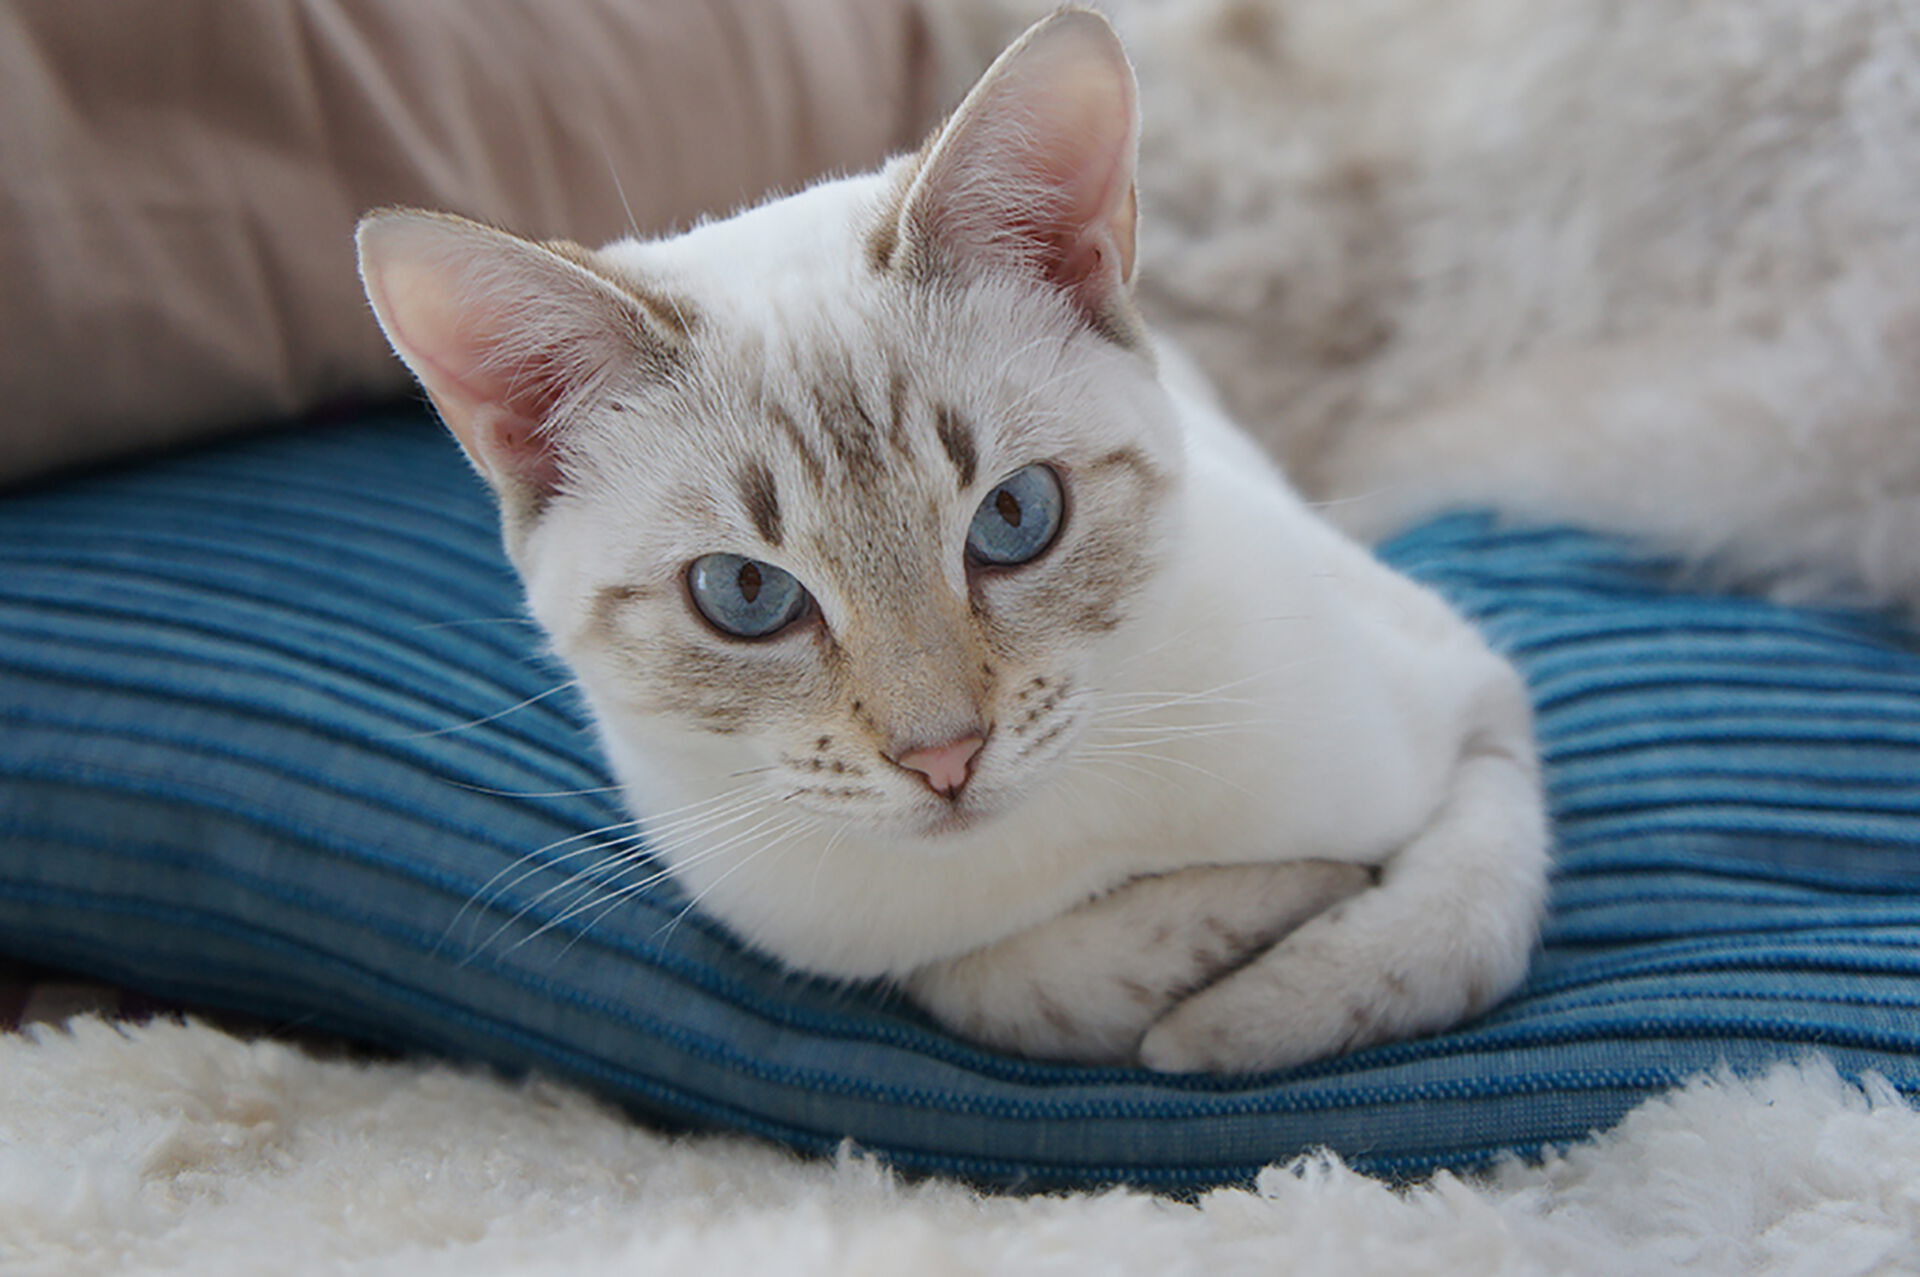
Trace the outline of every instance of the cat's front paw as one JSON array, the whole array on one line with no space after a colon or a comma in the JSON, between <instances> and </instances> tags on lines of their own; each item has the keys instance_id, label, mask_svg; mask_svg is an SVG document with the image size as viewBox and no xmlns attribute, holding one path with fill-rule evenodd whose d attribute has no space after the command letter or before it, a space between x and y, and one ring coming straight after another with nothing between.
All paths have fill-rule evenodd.
<instances>
[{"instance_id":1,"label":"cat's front paw","mask_svg":"<svg viewBox=\"0 0 1920 1277\"><path fill-rule=\"evenodd\" d=\"M1314 919L1248 965L1172 1007L1142 1038L1137 1057L1142 1066L1160 1072L1257 1073L1294 1066L1373 1045L1441 1031L1488 1009L1516 987L1527 971L1533 934L1529 917L1476 935L1464 931L1447 944L1424 947L1401 935L1368 934L1347 919L1345 909L1372 903L1364 898Z\"/></svg>"},{"instance_id":2,"label":"cat's front paw","mask_svg":"<svg viewBox=\"0 0 1920 1277\"><path fill-rule=\"evenodd\" d=\"M911 997L949 1027L983 1044L1032 1056L1090 1063L1130 1063L1148 1026L1195 989L1250 960L1302 921L1370 886L1375 876L1367 867L1325 862L1292 862L1279 864L1196 868L1133 881L1108 895L983 950L918 970L906 982Z\"/></svg>"},{"instance_id":3,"label":"cat's front paw","mask_svg":"<svg viewBox=\"0 0 1920 1277\"><path fill-rule=\"evenodd\" d=\"M1315 916L1258 958L1176 1005L1144 1035L1137 1058L1148 1068L1169 1072L1255 1072L1286 1067L1375 1044L1444 1030L1489 1008L1519 985L1527 970L1545 897L1548 837L1537 772L1528 739L1515 728L1507 736L1469 741L1448 799L1425 830L1384 867L1380 885Z\"/></svg>"}]
</instances>

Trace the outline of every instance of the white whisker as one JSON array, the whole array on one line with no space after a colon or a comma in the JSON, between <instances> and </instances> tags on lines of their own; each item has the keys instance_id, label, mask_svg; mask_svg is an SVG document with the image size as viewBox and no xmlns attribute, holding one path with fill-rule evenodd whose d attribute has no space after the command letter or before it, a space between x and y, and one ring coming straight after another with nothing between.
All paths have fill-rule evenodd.
<instances>
[{"instance_id":1,"label":"white whisker","mask_svg":"<svg viewBox=\"0 0 1920 1277\"><path fill-rule=\"evenodd\" d=\"M824 844L820 853L817 857L810 880L809 897L810 902L818 902L819 880L823 868L853 825L851 821L842 821L834 832Z\"/></svg>"},{"instance_id":2,"label":"white whisker","mask_svg":"<svg viewBox=\"0 0 1920 1277\"><path fill-rule=\"evenodd\" d=\"M622 185L613 156L613 152L605 136L596 131L596 138L602 151L610 175L633 237L637 239L644 238Z\"/></svg>"},{"instance_id":3,"label":"white whisker","mask_svg":"<svg viewBox=\"0 0 1920 1277\"><path fill-rule=\"evenodd\" d=\"M557 840L518 857L498 871L470 895L442 933L439 943L445 943L469 911L477 906L485 907L490 898L489 893L500 880L518 868L548 852L573 842L593 838L612 831L635 827L638 821L626 820ZM518 883L522 878L517 879L498 890L503 891ZM529 872L535 872L549 862L542 862ZM493 892L491 898L497 898L498 892Z\"/></svg>"},{"instance_id":4,"label":"white whisker","mask_svg":"<svg viewBox=\"0 0 1920 1277\"><path fill-rule=\"evenodd\" d=\"M785 818L767 821L717 847L707 849L679 865L658 872L638 882L616 887L597 898L581 900L539 930L545 930L589 910L599 910L562 949L564 953L622 902L637 895L656 883L726 851L755 835L781 837L807 822L804 815L786 814ZM666 926L676 923L700 898L741 866L737 864L676 913ZM755 859L765 848L749 853L742 863Z\"/></svg>"},{"instance_id":5,"label":"white whisker","mask_svg":"<svg viewBox=\"0 0 1920 1277\"><path fill-rule=\"evenodd\" d=\"M670 831L675 833L704 821L716 820L741 808L751 801L751 795L717 811L695 812L697 808L709 808L735 798L750 787L740 786L712 798L672 810L679 812L694 812L677 821L653 822L650 818L621 821L555 841L518 858L493 876L468 900L449 928L449 932L474 904L497 898L534 874L578 857L641 838L656 839ZM594 838L621 830L631 830L635 832L539 861L507 883L490 892L501 878L527 863L570 843Z\"/></svg>"},{"instance_id":6,"label":"white whisker","mask_svg":"<svg viewBox=\"0 0 1920 1277\"><path fill-rule=\"evenodd\" d=\"M1260 796L1232 779L1189 760L1170 755L1155 753L1130 746L1096 747L1081 751L1083 756L1103 763L1122 765L1163 780L1172 780L1152 767L1157 763L1182 768L1256 799Z\"/></svg>"},{"instance_id":7,"label":"white whisker","mask_svg":"<svg viewBox=\"0 0 1920 1277\"><path fill-rule=\"evenodd\" d=\"M630 899L664 877L671 876L674 870L669 869L638 883L622 886L610 892L598 902L585 905L582 909L598 907L597 911L562 948L563 954L569 950L624 901ZM763 847L752 852L679 910L666 926L669 932L694 906L701 898L743 865L756 859L768 849ZM774 829L767 837L783 837L797 826L805 823L804 819L789 819L787 823ZM573 910L574 915L583 910ZM699 859L707 858L704 853Z\"/></svg>"},{"instance_id":8,"label":"white whisker","mask_svg":"<svg viewBox=\"0 0 1920 1277\"><path fill-rule=\"evenodd\" d=\"M407 740L423 739L445 735L493 722L519 710L577 685L577 680L567 680L489 715L450 726L417 732L394 735L388 739Z\"/></svg>"},{"instance_id":9,"label":"white whisker","mask_svg":"<svg viewBox=\"0 0 1920 1277\"><path fill-rule=\"evenodd\" d=\"M537 628L538 623L526 617L497 617L493 618L468 618L421 624L411 627L415 632L483 625L506 624Z\"/></svg>"},{"instance_id":10,"label":"white whisker","mask_svg":"<svg viewBox=\"0 0 1920 1277\"><path fill-rule=\"evenodd\" d=\"M721 841L669 866L636 883L627 883L613 889L605 899L627 899L663 879L671 878L726 852L771 826L785 822L792 824L802 819L787 812L775 812L764 816L760 822ZM525 939L531 939L579 914L587 908L593 908L595 901L569 905L559 914L541 926ZM606 883L593 883L597 888Z\"/></svg>"},{"instance_id":11,"label":"white whisker","mask_svg":"<svg viewBox=\"0 0 1920 1277\"><path fill-rule=\"evenodd\" d=\"M622 786L614 785L566 790L544 791L514 791L483 786L443 777L447 784L473 792L495 796L515 798L546 798L584 796L620 792Z\"/></svg>"},{"instance_id":12,"label":"white whisker","mask_svg":"<svg viewBox=\"0 0 1920 1277\"><path fill-rule=\"evenodd\" d=\"M497 899L534 875L580 857L617 848L636 847L637 852L622 851L601 865L630 854L650 854L657 847L673 848L676 839L689 838L697 832L712 832L741 817L754 804L753 786L741 785L702 800L671 809L668 814L683 813L677 821L625 820L557 840L518 858L491 877L464 904L441 938L444 943L471 909ZM483 942L474 943L465 961L477 956L530 910L601 869L598 864L547 889L522 905ZM632 831L615 838L580 847L558 856L541 858L565 845L624 830ZM504 885L500 881L518 869L522 870Z\"/></svg>"},{"instance_id":13,"label":"white whisker","mask_svg":"<svg viewBox=\"0 0 1920 1277\"><path fill-rule=\"evenodd\" d=\"M797 829L811 823L803 812L767 835L772 840L743 857L689 900L662 928L656 929L655 935L663 946L671 941L672 934L682 920L689 914L709 895L731 877L776 847L781 847L783 856L793 846L792 842L784 840Z\"/></svg>"},{"instance_id":14,"label":"white whisker","mask_svg":"<svg viewBox=\"0 0 1920 1277\"><path fill-rule=\"evenodd\" d=\"M1090 751L1141 749L1163 744L1184 743L1211 737L1234 736L1261 736L1276 737L1288 735L1298 724L1275 720L1264 723L1235 723L1186 726L1096 727L1090 731L1122 734L1121 740L1108 742L1090 741L1084 748Z\"/></svg>"}]
</instances>

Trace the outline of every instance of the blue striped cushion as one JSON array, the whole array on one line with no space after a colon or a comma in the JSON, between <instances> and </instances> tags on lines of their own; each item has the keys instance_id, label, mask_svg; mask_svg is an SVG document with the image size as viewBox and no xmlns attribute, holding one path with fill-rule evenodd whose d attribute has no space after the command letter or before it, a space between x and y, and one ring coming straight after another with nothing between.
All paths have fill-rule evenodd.
<instances>
[{"instance_id":1,"label":"blue striped cushion","mask_svg":"<svg viewBox=\"0 0 1920 1277\"><path fill-rule=\"evenodd\" d=\"M440 431L412 412L398 412L342 427L252 440L14 496L0 503L0 934L4 950L190 1001L578 1080L662 1123L750 1130L814 1151L850 1136L904 1166L1032 1185L1122 1180L1168 1186L1214 1183L1321 1144L1378 1173L1413 1173L1579 1136L1689 1073L1724 1062L1746 1067L1820 1047L1849 1072L1873 1069L1920 1090L1920 659L1911 636L1883 620L1676 591L1667 569L1610 540L1456 515L1401 537L1387 557L1450 594L1523 663L1536 689L1563 845L1545 954L1522 996L1462 1031L1269 1077L1188 1079L1030 1063L973 1049L873 990L793 979L734 944L664 884L609 911L578 911L568 872L619 814L577 704L519 616L515 583L496 548L490 502Z\"/></svg>"}]
</instances>

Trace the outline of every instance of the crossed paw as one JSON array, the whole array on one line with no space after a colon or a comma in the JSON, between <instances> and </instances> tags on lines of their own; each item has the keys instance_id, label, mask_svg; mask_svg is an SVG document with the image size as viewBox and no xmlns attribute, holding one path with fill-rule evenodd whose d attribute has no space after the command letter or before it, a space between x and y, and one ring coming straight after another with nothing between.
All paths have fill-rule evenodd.
<instances>
[{"instance_id":1,"label":"crossed paw","mask_svg":"<svg viewBox=\"0 0 1920 1277\"><path fill-rule=\"evenodd\" d=\"M1280 1009L1271 980L1255 977L1270 953L1317 920L1337 923L1339 905L1374 885L1377 873L1369 867L1318 861L1198 868L1136 880L1086 905L990 947L916 972L906 984L913 997L955 1031L992 1046L1028 1055L1093 1063L1138 1063L1165 1071L1222 1071L1272 1067L1331 1052L1323 1044L1335 1037L1334 1051L1371 1041L1365 995L1352 1008L1328 1010L1322 989L1309 983L1296 1007Z\"/></svg>"}]
</instances>

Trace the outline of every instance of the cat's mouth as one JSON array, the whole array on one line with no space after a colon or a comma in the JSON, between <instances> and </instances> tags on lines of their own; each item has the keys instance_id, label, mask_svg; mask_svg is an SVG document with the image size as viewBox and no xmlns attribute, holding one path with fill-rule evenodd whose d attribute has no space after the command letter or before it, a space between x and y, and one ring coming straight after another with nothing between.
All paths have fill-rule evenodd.
<instances>
[{"instance_id":1,"label":"cat's mouth","mask_svg":"<svg viewBox=\"0 0 1920 1277\"><path fill-rule=\"evenodd\" d=\"M934 814L923 830L924 835L931 838L944 838L968 832L991 820L996 813L979 804L963 799Z\"/></svg>"}]
</instances>

